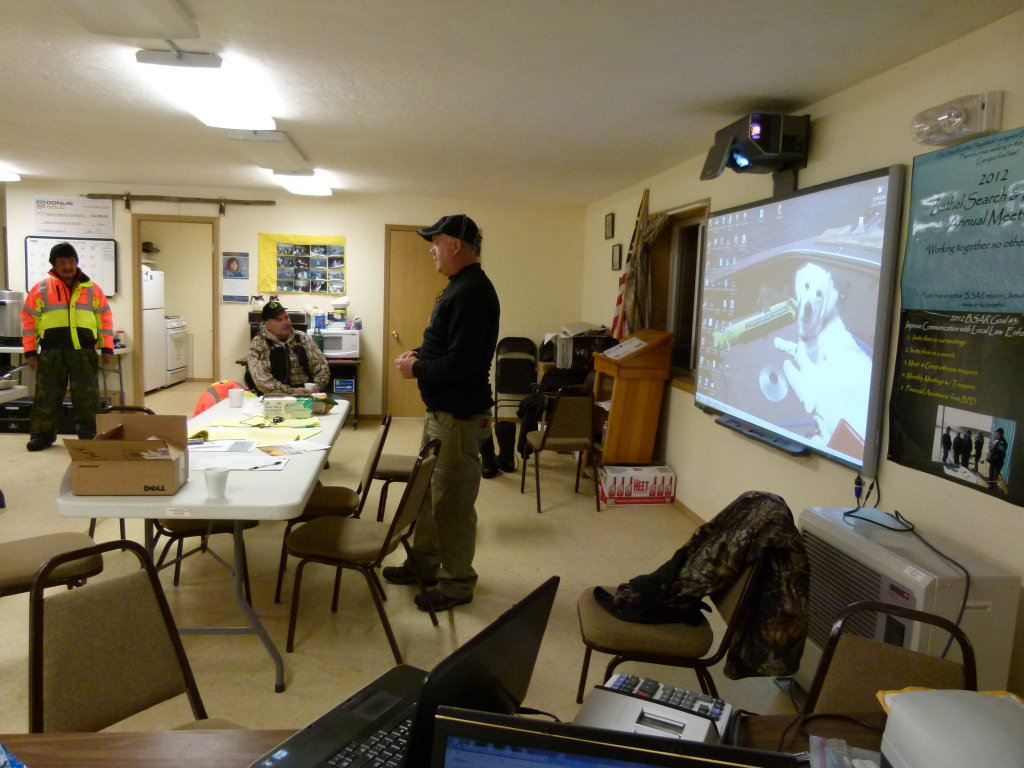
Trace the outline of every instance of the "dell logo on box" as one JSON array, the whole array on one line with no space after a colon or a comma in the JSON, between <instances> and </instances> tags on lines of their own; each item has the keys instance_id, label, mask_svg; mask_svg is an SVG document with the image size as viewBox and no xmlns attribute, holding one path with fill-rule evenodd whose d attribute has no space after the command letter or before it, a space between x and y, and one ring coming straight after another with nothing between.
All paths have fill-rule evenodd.
<instances>
[{"instance_id":1,"label":"dell logo on box","mask_svg":"<svg viewBox=\"0 0 1024 768\"><path fill-rule=\"evenodd\" d=\"M153 486L148 485L144 485L144 492L158 491L162 492L166 491L165 486L161 485Z\"/></svg>"}]
</instances>

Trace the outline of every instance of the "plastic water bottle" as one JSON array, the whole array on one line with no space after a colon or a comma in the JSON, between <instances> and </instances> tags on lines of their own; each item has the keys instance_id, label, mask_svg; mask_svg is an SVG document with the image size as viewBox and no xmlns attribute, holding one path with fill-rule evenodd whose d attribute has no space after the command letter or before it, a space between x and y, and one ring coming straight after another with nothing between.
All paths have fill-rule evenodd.
<instances>
[{"instance_id":1,"label":"plastic water bottle","mask_svg":"<svg viewBox=\"0 0 1024 768\"><path fill-rule=\"evenodd\" d=\"M315 327L313 331L312 338L317 347L322 351L324 347L324 338L322 333L319 327Z\"/></svg>"}]
</instances>

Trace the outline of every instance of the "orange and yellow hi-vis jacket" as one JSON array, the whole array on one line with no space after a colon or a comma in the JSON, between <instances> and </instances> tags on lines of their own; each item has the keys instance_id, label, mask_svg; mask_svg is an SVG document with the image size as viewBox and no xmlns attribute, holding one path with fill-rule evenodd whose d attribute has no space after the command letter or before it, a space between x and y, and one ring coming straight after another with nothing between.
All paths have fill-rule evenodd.
<instances>
[{"instance_id":1,"label":"orange and yellow hi-vis jacket","mask_svg":"<svg viewBox=\"0 0 1024 768\"><path fill-rule=\"evenodd\" d=\"M79 269L73 288L69 289L53 270L30 290L22 310L23 348L26 358L38 354L39 349L93 349L99 346L106 352L113 352L114 338L112 314L104 291Z\"/></svg>"}]
</instances>

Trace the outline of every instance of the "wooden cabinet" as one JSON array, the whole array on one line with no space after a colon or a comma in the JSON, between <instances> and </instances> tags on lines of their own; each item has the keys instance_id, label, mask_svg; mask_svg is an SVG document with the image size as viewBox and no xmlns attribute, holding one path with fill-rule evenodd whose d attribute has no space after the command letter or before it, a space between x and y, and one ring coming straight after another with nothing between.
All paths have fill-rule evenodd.
<instances>
[{"instance_id":1,"label":"wooden cabinet","mask_svg":"<svg viewBox=\"0 0 1024 768\"><path fill-rule=\"evenodd\" d=\"M601 461L605 464L638 464L651 462L665 384L670 374L671 333L648 329L643 329L624 340L623 345L632 341L638 347L619 357L597 353L593 356L596 375L594 383L595 401L610 401L610 408L606 411L598 408L598 413L606 422ZM607 351L615 355L616 347Z\"/></svg>"}]
</instances>

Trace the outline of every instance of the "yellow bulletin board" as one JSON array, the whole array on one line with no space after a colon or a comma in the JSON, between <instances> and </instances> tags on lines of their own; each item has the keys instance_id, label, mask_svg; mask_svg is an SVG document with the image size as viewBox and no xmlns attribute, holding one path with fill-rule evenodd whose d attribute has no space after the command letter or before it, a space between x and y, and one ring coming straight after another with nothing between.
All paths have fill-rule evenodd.
<instances>
[{"instance_id":1,"label":"yellow bulletin board","mask_svg":"<svg viewBox=\"0 0 1024 768\"><path fill-rule=\"evenodd\" d=\"M259 276L258 285L261 292L276 294L291 293L332 294L346 294L346 238L342 236L311 236L287 234L268 234L260 233L258 251Z\"/></svg>"}]
</instances>

